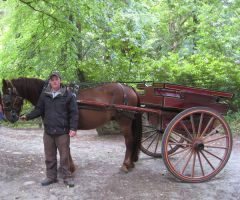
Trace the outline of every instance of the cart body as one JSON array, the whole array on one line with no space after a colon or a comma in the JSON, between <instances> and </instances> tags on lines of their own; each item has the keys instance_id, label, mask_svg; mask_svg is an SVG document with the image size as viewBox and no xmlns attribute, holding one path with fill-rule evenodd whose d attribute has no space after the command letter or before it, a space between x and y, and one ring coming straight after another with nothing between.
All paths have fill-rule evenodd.
<instances>
[{"instance_id":1,"label":"cart body","mask_svg":"<svg viewBox=\"0 0 240 200\"><path fill-rule=\"evenodd\" d=\"M143 114L143 137L141 146L141 150L149 156L158 157L162 157L167 168L174 176L183 181L188 182L202 182L210 179L220 172L227 162L230 156L232 147L232 138L231 131L227 123L223 117L227 112L229 108L228 102L232 99L233 95L232 93L216 91L179 85L164 83L155 83L149 86L143 83L137 85L141 101L141 107L161 110L161 115L156 115L155 113L147 112Z\"/></svg>"}]
</instances>

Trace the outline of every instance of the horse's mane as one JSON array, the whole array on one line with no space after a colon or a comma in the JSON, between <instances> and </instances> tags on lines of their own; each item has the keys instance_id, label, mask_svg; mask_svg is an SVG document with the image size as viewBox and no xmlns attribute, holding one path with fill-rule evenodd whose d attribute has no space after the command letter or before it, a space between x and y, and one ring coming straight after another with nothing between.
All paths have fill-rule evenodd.
<instances>
[{"instance_id":1,"label":"horse's mane","mask_svg":"<svg viewBox=\"0 0 240 200\"><path fill-rule=\"evenodd\" d=\"M13 79L11 81L12 83L17 90L18 94L25 99L26 99L32 103L33 105L37 105L36 104L44 86L45 82L45 81L40 79L34 78L29 78L19 77L21 78Z\"/></svg>"}]
</instances>

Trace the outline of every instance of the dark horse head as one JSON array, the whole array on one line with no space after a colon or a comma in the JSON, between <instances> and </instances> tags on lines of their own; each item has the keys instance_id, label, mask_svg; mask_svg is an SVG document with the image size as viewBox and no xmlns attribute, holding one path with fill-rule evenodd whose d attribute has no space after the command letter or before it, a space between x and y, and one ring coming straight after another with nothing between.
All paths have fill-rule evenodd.
<instances>
[{"instance_id":1,"label":"dark horse head","mask_svg":"<svg viewBox=\"0 0 240 200\"><path fill-rule=\"evenodd\" d=\"M23 105L23 99L25 99L29 101L34 105L36 105L38 99L43 87L44 83L44 81L38 79L30 78L17 78L19 79L5 80L3 78L2 85L2 93L3 91L2 100L4 113L7 120L13 123L17 121L19 118L20 113Z\"/></svg>"},{"instance_id":2,"label":"dark horse head","mask_svg":"<svg viewBox=\"0 0 240 200\"><path fill-rule=\"evenodd\" d=\"M13 123L17 121L19 118L19 114L20 114L23 103L23 98L19 96L19 95L15 87L12 83L11 81L3 80L3 85L2 89L3 93L2 97L3 109L5 116L7 119L9 121Z\"/></svg>"}]
</instances>

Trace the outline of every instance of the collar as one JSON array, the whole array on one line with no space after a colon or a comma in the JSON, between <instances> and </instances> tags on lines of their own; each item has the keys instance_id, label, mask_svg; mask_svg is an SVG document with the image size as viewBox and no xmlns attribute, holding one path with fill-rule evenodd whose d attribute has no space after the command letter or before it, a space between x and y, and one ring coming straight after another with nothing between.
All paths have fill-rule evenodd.
<instances>
[{"instance_id":1,"label":"collar","mask_svg":"<svg viewBox=\"0 0 240 200\"><path fill-rule=\"evenodd\" d=\"M66 90L66 87L62 87L57 91L56 92L57 95L56 96L60 95L63 96L66 92L67 88ZM46 94L52 96L53 92L53 91L50 86L51 85L47 86L47 87L44 92Z\"/></svg>"}]
</instances>

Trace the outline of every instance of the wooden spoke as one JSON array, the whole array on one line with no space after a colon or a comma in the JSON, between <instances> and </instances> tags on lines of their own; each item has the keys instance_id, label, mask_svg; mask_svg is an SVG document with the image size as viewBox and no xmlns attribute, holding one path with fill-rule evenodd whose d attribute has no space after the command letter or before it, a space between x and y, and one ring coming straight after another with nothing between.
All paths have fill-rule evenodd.
<instances>
[{"instance_id":1,"label":"wooden spoke","mask_svg":"<svg viewBox=\"0 0 240 200\"><path fill-rule=\"evenodd\" d=\"M160 139L160 134L158 134L157 141L157 143L155 147L154 153L158 152L157 151L158 146L159 142L158 142Z\"/></svg>"},{"instance_id":2,"label":"wooden spoke","mask_svg":"<svg viewBox=\"0 0 240 200\"><path fill-rule=\"evenodd\" d=\"M214 171L216 169L214 167L205 155L201 150L200 152L207 162L211 167Z\"/></svg>"},{"instance_id":3,"label":"wooden spoke","mask_svg":"<svg viewBox=\"0 0 240 200\"><path fill-rule=\"evenodd\" d=\"M183 122L182 120L180 123L181 125L190 137L192 140L193 138L193 137L189 131L186 126Z\"/></svg>"},{"instance_id":4,"label":"wooden spoke","mask_svg":"<svg viewBox=\"0 0 240 200\"><path fill-rule=\"evenodd\" d=\"M202 125L204 113L201 113L199 125L198 129L197 138L201 133Z\"/></svg>"},{"instance_id":5,"label":"wooden spoke","mask_svg":"<svg viewBox=\"0 0 240 200\"><path fill-rule=\"evenodd\" d=\"M174 145L185 146L192 146L192 144L182 143L177 142L179 143L173 143L169 142L168 144L170 145Z\"/></svg>"},{"instance_id":6,"label":"wooden spoke","mask_svg":"<svg viewBox=\"0 0 240 200\"><path fill-rule=\"evenodd\" d=\"M151 133L152 132L156 132L156 130L150 130L148 131L143 131L143 134Z\"/></svg>"},{"instance_id":7,"label":"wooden spoke","mask_svg":"<svg viewBox=\"0 0 240 200\"><path fill-rule=\"evenodd\" d=\"M147 128L155 129L155 127L153 126L143 124L144 127Z\"/></svg>"},{"instance_id":8,"label":"wooden spoke","mask_svg":"<svg viewBox=\"0 0 240 200\"><path fill-rule=\"evenodd\" d=\"M184 148L182 146L178 145L176 145L176 143L180 143L184 142L184 139L180 137L173 137L173 135L170 135L169 143L170 142L174 144L169 144L170 149L169 150L169 154L171 154L178 150L180 148Z\"/></svg>"},{"instance_id":9,"label":"wooden spoke","mask_svg":"<svg viewBox=\"0 0 240 200\"><path fill-rule=\"evenodd\" d=\"M195 168L196 156L196 151L194 151L193 160L192 168L192 172L191 175L192 173L191 177L194 177Z\"/></svg>"},{"instance_id":10,"label":"wooden spoke","mask_svg":"<svg viewBox=\"0 0 240 200\"><path fill-rule=\"evenodd\" d=\"M218 159L222 161L223 159L208 151L204 149L203 151L209 154Z\"/></svg>"},{"instance_id":11,"label":"wooden spoke","mask_svg":"<svg viewBox=\"0 0 240 200\"><path fill-rule=\"evenodd\" d=\"M196 131L194 122L193 115L191 113L190 118L191 123L193 134L195 137L196 135Z\"/></svg>"},{"instance_id":12,"label":"wooden spoke","mask_svg":"<svg viewBox=\"0 0 240 200\"><path fill-rule=\"evenodd\" d=\"M216 134L216 130L220 128L221 125L222 127L222 124L221 124L216 127L208 134L204 137L204 140L209 137L215 134Z\"/></svg>"},{"instance_id":13,"label":"wooden spoke","mask_svg":"<svg viewBox=\"0 0 240 200\"><path fill-rule=\"evenodd\" d=\"M185 137L181 134L178 133L174 131L172 133L185 140L189 142L189 143L193 143L191 142L193 141Z\"/></svg>"},{"instance_id":14,"label":"wooden spoke","mask_svg":"<svg viewBox=\"0 0 240 200\"><path fill-rule=\"evenodd\" d=\"M153 143L158 136L157 134L150 143L147 148L148 151L149 148Z\"/></svg>"},{"instance_id":15,"label":"wooden spoke","mask_svg":"<svg viewBox=\"0 0 240 200\"><path fill-rule=\"evenodd\" d=\"M186 157L191 153L191 149L188 149L190 150L184 153L186 154L184 154L179 158L178 159L175 164L175 168L181 161L183 161L185 157Z\"/></svg>"},{"instance_id":16,"label":"wooden spoke","mask_svg":"<svg viewBox=\"0 0 240 200\"><path fill-rule=\"evenodd\" d=\"M154 133L147 137L142 140L142 143L149 139L155 135L158 134L155 130L155 133Z\"/></svg>"},{"instance_id":17,"label":"wooden spoke","mask_svg":"<svg viewBox=\"0 0 240 200\"><path fill-rule=\"evenodd\" d=\"M229 149L226 147L218 146L214 146L204 145L204 147L211 148L224 149Z\"/></svg>"},{"instance_id":18,"label":"wooden spoke","mask_svg":"<svg viewBox=\"0 0 240 200\"><path fill-rule=\"evenodd\" d=\"M183 175L185 171L187 167L187 165L188 165L191 158L193 154L193 150L192 150L189 156L189 157L186 162L181 172Z\"/></svg>"},{"instance_id":19,"label":"wooden spoke","mask_svg":"<svg viewBox=\"0 0 240 200\"><path fill-rule=\"evenodd\" d=\"M197 152L197 154L200 166L202 174L202 176L205 176L203 167L201 159L199 152Z\"/></svg>"},{"instance_id":20,"label":"wooden spoke","mask_svg":"<svg viewBox=\"0 0 240 200\"><path fill-rule=\"evenodd\" d=\"M179 151L177 151L169 155L169 157L173 157L173 156L181 153L185 151L190 149L192 147L187 147Z\"/></svg>"},{"instance_id":21,"label":"wooden spoke","mask_svg":"<svg viewBox=\"0 0 240 200\"><path fill-rule=\"evenodd\" d=\"M169 141L174 142L179 142L179 141L171 136L170 137Z\"/></svg>"},{"instance_id":22,"label":"wooden spoke","mask_svg":"<svg viewBox=\"0 0 240 200\"><path fill-rule=\"evenodd\" d=\"M208 123L204 130L201 134L200 137L204 136L207 131L209 128L214 119L214 117L211 117L211 118Z\"/></svg>"},{"instance_id":23,"label":"wooden spoke","mask_svg":"<svg viewBox=\"0 0 240 200\"><path fill-rule=\"evenodd\" d=\"M225 135L217 138L211 139L213 140L204 141L204 144L208 143L219 140L225 138L227 138L227 136Z\"/></svg>"}]
</instances>

